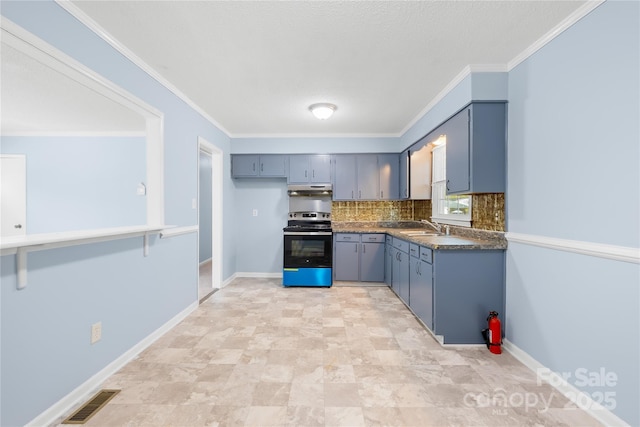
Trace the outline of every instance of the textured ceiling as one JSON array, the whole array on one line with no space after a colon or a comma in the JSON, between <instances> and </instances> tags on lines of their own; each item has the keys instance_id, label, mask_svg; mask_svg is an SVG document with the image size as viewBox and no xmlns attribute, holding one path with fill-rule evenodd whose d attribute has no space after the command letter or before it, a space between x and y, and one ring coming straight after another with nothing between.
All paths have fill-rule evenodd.
<instances>
[{"instance_id":1,"label":"textured ceiling","mask_svg":"<svg viewBox=\"0 0 640 427\"><path fill-rule=\"evenodd\" d=\"M72 1L74 5L184 94L232 136L313 135L398 135L414 120L445 86L469 65L498 64L504 66L585 3L572 1L185 1ZM317 121L306 108L315 102L331 102L338 106L337 113L328 121Z\"/></svg>"}]
</instances>

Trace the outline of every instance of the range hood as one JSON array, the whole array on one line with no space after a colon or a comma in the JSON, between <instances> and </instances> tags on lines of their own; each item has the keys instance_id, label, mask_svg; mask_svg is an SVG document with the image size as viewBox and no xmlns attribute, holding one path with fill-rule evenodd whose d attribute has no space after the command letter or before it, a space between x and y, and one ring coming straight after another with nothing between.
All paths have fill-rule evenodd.
<instances>
[{"instance_id":1,"label":"range hood","mask_svg":"<svg viewBox=\"0 0 640 427\"><path fill-rule=\"evenodd\" d=\"M332 197L332 184L306 184L304 185L288 185L288 195L291 197Z\"/></svg>"}]
</instances>

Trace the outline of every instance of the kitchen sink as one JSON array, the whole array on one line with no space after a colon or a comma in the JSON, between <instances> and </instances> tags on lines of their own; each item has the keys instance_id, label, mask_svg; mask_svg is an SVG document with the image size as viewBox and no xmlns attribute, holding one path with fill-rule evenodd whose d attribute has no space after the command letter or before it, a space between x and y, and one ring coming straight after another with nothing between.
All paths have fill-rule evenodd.
<instances>
[{"instance_id":1,"label":"kitchen sink","mask_svg":"<svg viewBox=\"0 0 640 427\"><path fill-rule=\"evenodd\" d=\"M438 236L442 234L440 233L429 231L418 231L412 230L414 231L401 231L402 234L405 234L411 236Z\"/></svg>"}]
</instances>

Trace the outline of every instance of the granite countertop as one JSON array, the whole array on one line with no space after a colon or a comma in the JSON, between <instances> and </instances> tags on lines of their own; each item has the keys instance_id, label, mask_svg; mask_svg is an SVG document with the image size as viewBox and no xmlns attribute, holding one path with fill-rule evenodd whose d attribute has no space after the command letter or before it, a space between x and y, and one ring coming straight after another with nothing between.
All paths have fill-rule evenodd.
<instances>
[{"instance_id":1,"label":"granite countertop","mask_svg":"<svg viewBox=\"0 0 640 427\"><path fill-rule=\"evenodd\" d=\"M443 234L437 235L413 235L405 233L412 231L418 232L435 233L433 228L417 221L400 221L396 222L332 222L333 233L384 233L400 239L436 250L503 250L507 248L507 243L503 232L481 230L450 226L451 234L447 236Z\"/></svg>"}]
</instances>

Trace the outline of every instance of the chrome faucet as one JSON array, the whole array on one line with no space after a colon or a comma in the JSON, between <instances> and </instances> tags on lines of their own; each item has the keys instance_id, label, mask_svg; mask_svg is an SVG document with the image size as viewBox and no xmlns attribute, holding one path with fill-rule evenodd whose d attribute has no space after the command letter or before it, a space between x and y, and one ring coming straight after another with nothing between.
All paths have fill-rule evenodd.
<instances>
[{"instance_id":1,"label":"chrome faucet","mask_svg":"<svg viewBox=\"0 0 640 427\"><path fill-rule=\"evenodd\" d=\"M429 225L433 228L439 233L443 232L442 231L442 225L434 221L433 223L425 219L421 219L420 222L425 223Z\"/></svg>"}]
</instances>

